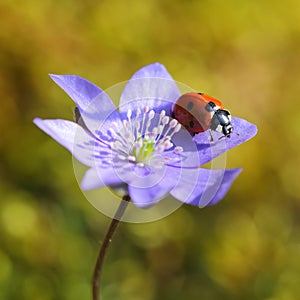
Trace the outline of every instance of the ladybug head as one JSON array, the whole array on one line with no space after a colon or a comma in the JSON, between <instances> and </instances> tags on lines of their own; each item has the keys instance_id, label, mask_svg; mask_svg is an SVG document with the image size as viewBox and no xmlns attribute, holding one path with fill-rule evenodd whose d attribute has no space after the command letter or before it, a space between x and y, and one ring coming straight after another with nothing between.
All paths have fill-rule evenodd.
<instances>
[{"instance_id":1,"label":"ladybug head","mask_svg":"<svg viewBox=\"0 0 300 300\"><path fill-rule=\"evenodd\" d=\"M222 132L223 133L225 137L229 137L233 130L233 127L231 123L231 116L229 112L229 111L221 109L220 109L215 112L215 116L217 119L218 126L219 124L221 128L220 132Z\"/></svg>"},{"instance_id":2,"label":"ladybug head","mask_svg":"<svg viewBox=\"0 0 300 300\"><path fill-rule=\"evenodd\" d=\"M231 132L232 134L233 128L233 127L231 123L223 126L222 127L222 133L223 133L225 137L230 137Z\"/></svg>"}]
</instances>

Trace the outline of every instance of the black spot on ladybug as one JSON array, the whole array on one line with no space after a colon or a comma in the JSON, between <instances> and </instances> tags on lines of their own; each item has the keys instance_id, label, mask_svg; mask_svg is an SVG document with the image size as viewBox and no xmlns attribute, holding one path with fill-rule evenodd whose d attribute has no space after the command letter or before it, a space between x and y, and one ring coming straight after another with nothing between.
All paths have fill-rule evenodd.
<instances>
[{"instance_id":1,"label":"black spot on ladybug","mask_svg":"<svg viewBox=\"0 0 300 300\"><path fill-rule=\"evenodd\" d=\"M194 122L192 121L191 120L189 124L190 128L193 128L194 126Z\"/></svg>"},{"instance_id":2,"label":"black spot on ladybug","mask_svg":"<svg viewBox=\"0 0 300 300\"><path fill-rule=\"evenodd\" d=\"M194 106L194 103L193 102L189 102L187 105L187 110L191 111Z\"/></svg>"},{"instance_id":3,"label":"black spot on ladybug","mask_svg":"<svg viewBox=\"0 0 300 300\"><path fill-rule=\"evenodd\" d=\"M203 93L201 92L199 92L196 94L203 95Z\"/></svg>"}]
</instances>

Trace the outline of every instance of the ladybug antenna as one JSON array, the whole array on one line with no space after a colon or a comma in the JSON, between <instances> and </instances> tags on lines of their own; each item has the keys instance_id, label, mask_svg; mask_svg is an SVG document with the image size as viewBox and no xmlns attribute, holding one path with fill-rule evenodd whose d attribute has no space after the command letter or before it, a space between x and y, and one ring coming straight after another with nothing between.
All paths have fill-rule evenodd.
<instances>
[{"instance_id":1,"label":"ladybug antenna","mask_svg":"<svg viewBox=\"0 0 300 300\"><path fill-rule=\"evenodd\" d=\"M226 136L224 135L218 138L220 139L217 140L220 140L224 138L226 138ZM228 135L228 137L229 137L229 136Z\"/></svg>"}]
</instances>

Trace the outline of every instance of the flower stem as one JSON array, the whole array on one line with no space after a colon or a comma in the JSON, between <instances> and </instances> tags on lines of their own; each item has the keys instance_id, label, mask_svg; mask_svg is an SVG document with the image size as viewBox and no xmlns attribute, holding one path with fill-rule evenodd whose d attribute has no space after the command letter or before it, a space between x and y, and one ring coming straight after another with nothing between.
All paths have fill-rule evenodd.
<instances>
[{"instance_id":1,"label":"flower stem","mask_svg":"<svg viewBox=\"0 0 300 300\"><path fill-rule=\"evenodd\" d=\"M92 285L93 300L100 300L99 294L100 286L100 282L99 282L103 264L106 252L111 241L114 233L115 232L126 209L130 200L130 196L129 195L125 195L122 200L116 212L113 220L112 220L105 236L99 252L98 256L94 270L93 276Z\"/></svg>"}]
</instances>

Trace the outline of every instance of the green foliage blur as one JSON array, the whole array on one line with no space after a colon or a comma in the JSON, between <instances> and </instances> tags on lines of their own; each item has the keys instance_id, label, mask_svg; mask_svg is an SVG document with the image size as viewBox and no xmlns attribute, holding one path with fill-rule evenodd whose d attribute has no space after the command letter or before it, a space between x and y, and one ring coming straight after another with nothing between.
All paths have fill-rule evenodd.
<instances>
[{"instance_id":1,"label":"green foliage blur","mask_svg":"<svg viewBox=\"0 0 300 300\"><path fill-rule=\"evenodd\" d=\"M72 119L73 102L48 77L48 73L81 75L105 89L121 81L127 80L140 67L158 61L165 65L176 80L222 100L231 113L257 124L260 132L254 139L230 151L227 156L227 167L243 167L243 171L224 200L215 206L202 209L184 206L164 219L146 224L121 224L108 253L102 276L102 300L180 300L184 299L223 300L242 299L287 300L300 299L300 186L299 182L300 114L299 106L300 84L300 2L296 0L277 1L195 0L102 1L0 0L0 7L0 194L0 299L45 300L91 300L91 278L98 250L110 219L94 209L81 192L73 172L71 154L32 124L33 117ZM112 194L103 188L103 195L109 202Z\"/></svg>"}]
</instances>

